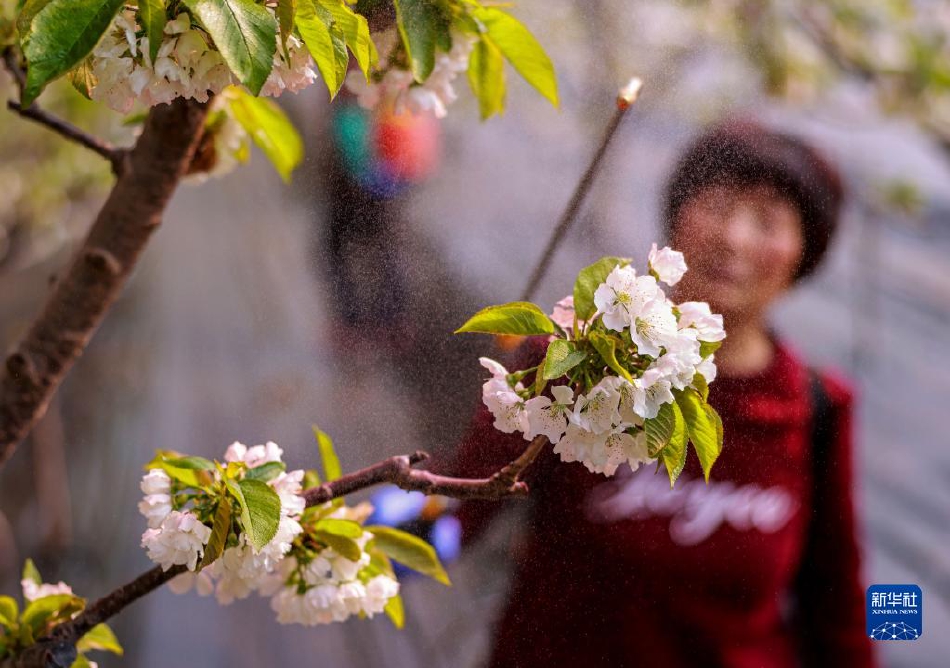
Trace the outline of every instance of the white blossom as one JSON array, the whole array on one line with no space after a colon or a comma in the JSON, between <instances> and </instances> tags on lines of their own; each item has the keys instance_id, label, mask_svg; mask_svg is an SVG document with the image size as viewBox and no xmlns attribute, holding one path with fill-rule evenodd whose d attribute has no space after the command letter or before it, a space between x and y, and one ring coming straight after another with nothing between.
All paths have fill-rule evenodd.
<instances>
[{"instance_id":1,"label":"white blossom","mask_svg":"<svg viewBox=\"0 0 950 668\"><path fill-rule=\"evenodd\" d=\"M658 250L656 243L653 243L649 254L649 262L650 268L659 280L671 286L675 285L682 277L687 270L687 266L683 254L668 247L664 247Z\"/></svg>"},{"instance_id":2,"label":"white blossom","mask_svg":"<svg viewBox=\"0 0 950 668\"><path fill-rule=\"evenodd\" d=\"M620 394L612 381L605 379L592 388L587 395L579 394L575 402L573 410L569 418L571 422L584 430L598 434L610 431L620 420L619 409Z\"/></svg>"},{"instance_id":3,"label":"white blossom","mask_svg":"<svg viewBox=\"0 0 950 668\"><path fill-rule=\"evenodd\" d=\"M147 519L149 528L157 528L168 514L172 511L171 494L171 479L162 469L151 469L143 478L140 484L141 489L145 495L143 499L138 505L139 512Z\"/></svg>"},{"instance_id":4,"label":"white blossom","mask_svg":"<svg viewBox=\"0 0 950 668\"><path fill-rule=\"evenodd\" d=\"M698 331L698 340L703 341L714 342L723 340L726 336L723 326L723 317L719 314L713 314L708 304L704 302L683 302L677 306L680 313L678 324L679 328L693 327Z\"/></svg>"},{"instance_id":5,"label":"white blossom","mask_svg":"<svg viewBox=\"0 0 950 668\"><path fill-rule=\"evenodd\" d=\"M633 325L635 319L643 310L645 306L661 295L655 279L651 276L638 276L632 266L617 266L610 273L604 282L595 290L594 301L606 327L615 331L621 331Z\"/></svg>"},{"instance_id":6,"label":"white blossom","mask_svg":"<svg viewBox=\"0 0 950 668\"><path fill-rule=\"evenodd\" d=\"M193 572L211 534L211 529L199 521L197 517L189 511L172 511L162 521L158 528L148 528L142 536L142 547L146 548L148 557L154 562L161 565L164 571L175 565L185 565Z\"/></svg>"},{"instance_id":7,"label":"white blossom","mask_svg":"<svg viewBox=\"0 0 950 668\"><path fill-rule=\"evenodd\" d=\"M575 313L573 295L568 295L556 303L550 319L563 329L568 330L573 328Z\"/></svg>"},{"instance_id":8,"label":"white blossom","mask_svg":"<svg viewBox=\"0 0 950 668\"><path fill-rule=\"evenodd\" d=\"M525 402L525 410L528 424L528 428L524 433L525 440L533 440L536 436L544 434L552 444L556 444L564 433L567 427L568 417L570 407L573 403L573 391L569 386L560 385L551 388L555 400L542 396L531 398Z\"/></svg>"},{"instance_id":9,"label":"white blossom","mask_svg":"<svg viewBox=\"0 0 950 668\"><path fill-rule=\"evenodd\" d=\"M244 462L250 470L269 462L281 462L283 451L276 443L268 442L264 445L256 445L249 448L245 445L239 442L234 442L227 449L225 453L225 460L228 462Z\"/></svg>"},{"instance_id":10,"label":"white blossom","mask_svg":"<svg viewBox=\"0 0 950 668\"><path fill-rule=\"evenodd\" d=\"M672 305L659 293L658 297L644 304L633 316L630 331L631 339L636 346L638 354L650 356L656 358L660 356L662 346L668 345L677 335L677 322L672 310Z\"/></svg>"},{"instance_id":11,"label":"white blossom","mask_svg":"<svg viewBox=\"0 0 950 668\"><path fill-rule=\"evenodd\" d=\"M196 573L189 571L180 574L169 581L168 586L172 592L179 595L184 594L190 591L193 587L201 597L205 597L211 595L214 590L214 582L207 568Z\"/></svg>"},{"instance_id":12,"label":"white blossom","mask_svg":"<svg viewBox=\"0 0 950 668\"><path fill-rule=\"evenodd\" d=\"M717 368L714 361L715 355L710 355L702 360L696 367L696 371L703 376L707 384L711 383L715 380L717 373Z\"/></svg>"},{"instance_id":13,"label":"white blossom","mask_svg":"<svg viewBox=\"0 0 950 668\"><path fill-rule=\"evenodd\" d=\"M483 402L495 418L494 426L501 431L508 433L519 431L525 432L528 428L528 420L524 400L516 393L524 389L520 382L512 388L508 382L507 377L508 373L504 366L495 361L482 356L479 361L487 369L492 373L492 377L483 386L482 398Z\"/></svg>"}]
</instances>

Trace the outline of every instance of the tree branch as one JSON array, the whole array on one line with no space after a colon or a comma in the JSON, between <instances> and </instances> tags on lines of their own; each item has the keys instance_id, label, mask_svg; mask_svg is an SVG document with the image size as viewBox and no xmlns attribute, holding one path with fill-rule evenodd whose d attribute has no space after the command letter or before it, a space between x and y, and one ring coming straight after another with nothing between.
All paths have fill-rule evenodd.
<instances>
[{"instance_id":1,"label":"tree branch","mask_svg":"<svg viewBox=\"0 0 950 668\"><path fill-rule=\"evenodd\" d=\"M153 107L146 121L143 132L127 160L128 169L121 173L67 273L57 284L40 314L0 371L0 467L47 409L49 400L82 352L109 308L122 291L151 235L160 224L165 207L187 168L203 131L207 105L179 98L170 104Z\"/></svg>"},{"instance_id":2,"label":"tree branch","mask_svg":"<svg viewBox=\"0 0 950 668\"><path fill-rule=\"evenodd\" d=\"M534 439L518 457L488 478L478 479L466 479L443 476L411 468L429 458L429 454L421 451L408 455L395 456L303 492L307 507L314 506L381 483L391 483L410 491L420 491L427 494L439 494L461 499L499 499L510 496L525 496L528 492L528 485L519 479L549 441L541 434ZM17 658L16 668L68 668L76 658L75 643L97 624L103 623L135 601L158 588L179 574L186 572L186 566L175 566L164 572L158 565L133 580L95 601L76 617L55 627L49 635L38 640Z\"/></svg>"}]
</instances>

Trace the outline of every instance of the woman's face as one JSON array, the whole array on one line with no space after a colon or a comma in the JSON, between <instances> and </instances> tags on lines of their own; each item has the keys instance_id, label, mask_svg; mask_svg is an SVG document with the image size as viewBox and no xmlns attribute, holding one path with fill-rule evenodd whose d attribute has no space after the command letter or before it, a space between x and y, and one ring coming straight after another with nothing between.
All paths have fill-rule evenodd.
<instances>
[{"instance_id":1,"label":"woman's face","mask_svg":"<svg viewBox=\"0 0 950 668\"><path fill-rule=\"evenodd\" d=\"M677 286L677 301L707 301L715 312L722 313L727 321L735 323L760 318L768 306L791 285L802 257L804 246L801 215L794 205L768 185L744 186L716 185L701 190L681 207L672 240L672 247L684 253L689 270Z\"/></svg>"}]
</instances>

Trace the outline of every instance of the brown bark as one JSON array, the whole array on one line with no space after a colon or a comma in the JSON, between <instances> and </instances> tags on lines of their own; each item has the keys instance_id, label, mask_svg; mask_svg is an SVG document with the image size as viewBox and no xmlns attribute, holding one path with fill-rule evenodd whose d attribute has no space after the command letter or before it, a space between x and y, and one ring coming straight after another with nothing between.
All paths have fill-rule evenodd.
<instances>
[{"instance_id":1,"label":"brown bark","mask_svg":"<svg viewBox=\"0 0 950 668\"><path fill-rule=\"evenodd\" d=\"M119 296L149 238L158 226L167 203L187 168L202 133L208 105L178 98L171 104L154 107L147 118L143 132L134 149L126 155L116 183L67 273L57 283L40 314L25 337L8 357L0 376L0 467L42 416L58 386L82 352L111 305Z\"/></svg>"}]
</instances>

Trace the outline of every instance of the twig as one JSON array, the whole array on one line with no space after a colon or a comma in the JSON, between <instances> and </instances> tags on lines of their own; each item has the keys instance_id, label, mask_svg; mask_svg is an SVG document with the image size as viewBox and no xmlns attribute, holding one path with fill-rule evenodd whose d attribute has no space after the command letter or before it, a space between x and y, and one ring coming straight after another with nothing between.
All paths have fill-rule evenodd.
<instances>
[{"instance_id":1,"label":"twig","mask_svg":"<svg viewBox=\"0 0 950 668\"><path fill-rule=\"evenodd\" d=\"M460 499L499 499L509 496L525 496L528 492L528 485L518 478L534 460L547 441L543 435L535 438L519 457L488 478L476 479L455 478L412 468L416 464L424 462L429 456L420 450L412 455L395 456L368 467L307 490L303 493L307 506L317 505L362 489L382 483L390 483L408 491L420 491L427 494L437 494Z\"/></svg>"},{"instance_id":2,"label":"twig","mask_svg":"<svg viewBox=\"0 0 950 668\"><path fill-rule=\"evenodd\" d=\"M638 95L641 83L639 79L633 79L620 92L616 101L616 109L608 124L603 137L591 161L579 182L532 273L520 298L523 302L530 300L544 275L557 248L577 216L603 162L607 150L621 122Z\"/></svg>"},{"instance_id":3,"label":"twig","mask_svg":"<svg viewBox=\"0 0 950 668\"><path fill-rule=\"evenodd\" d=\"M23 117L37 122L67 139L76 143L96 153L110 162L114 173L119 176L125 168L128 151L114 147L109 143L94 136L42 109L35 102L25 109L20 103L11 100L7 102L8 108ZM16 80L21 98L25 83L24 72L18 61L15 53L10 46L3 50L3 63Z\"/></svg>"},{"instance_id":4,"label":"twig","mask_svg":"<svg viewBox=\"0 0 950 668\"><path fill-rule=\"evenodd\" d=\"M152 107L140 137L128 158L129 168L121 173L67 272L54 288L40 314L0 370L0 467L44 413L52 396L65 376L82 353L110 306L119 296L152 234L157 229L166 206L187 168L202 134L208 105L179 98L169 104Z\"/></svg>"},{"instance_id":5,"label":"twig","mask_svg":"<svg viewBox=\"0 0 950 668\"><path fill-rule=\"evenodd\" d=\"M120 175L125 167L125 161L128 151L124 149L116 148L111 144L94 136L38 107L35 103L25 109L17 102L11 100L7 102L8 108L23 117L29 119L46 127L64 137L94 152L109 161L115 174Z\"/></svg>"}]
</instances>

